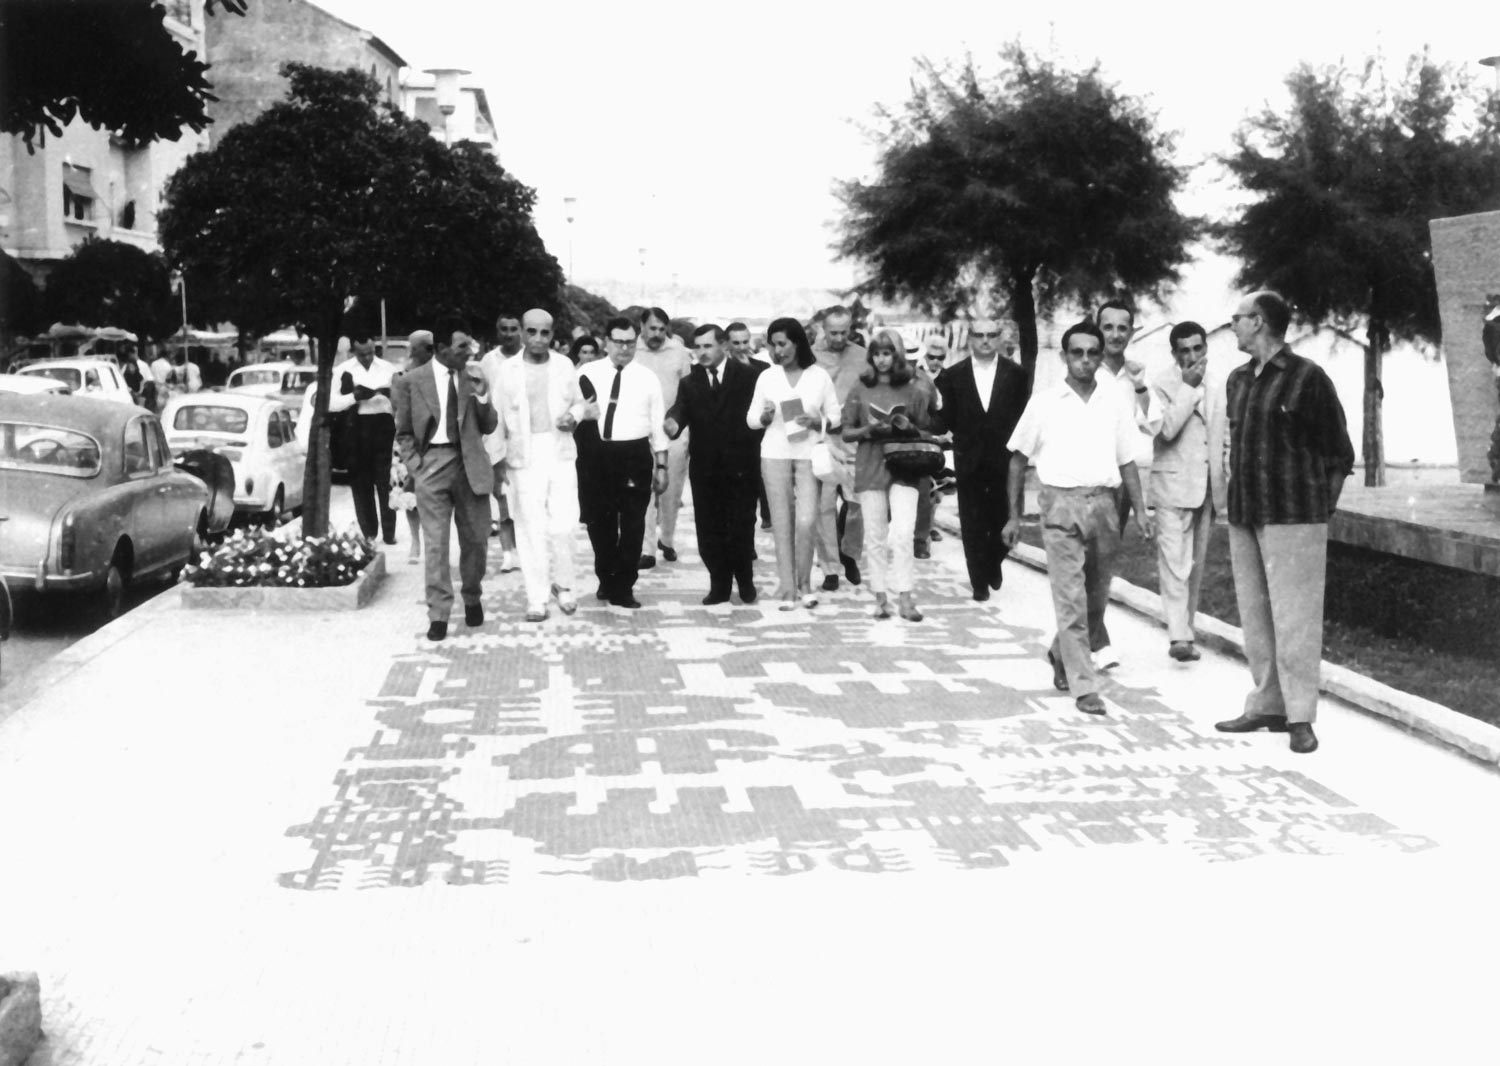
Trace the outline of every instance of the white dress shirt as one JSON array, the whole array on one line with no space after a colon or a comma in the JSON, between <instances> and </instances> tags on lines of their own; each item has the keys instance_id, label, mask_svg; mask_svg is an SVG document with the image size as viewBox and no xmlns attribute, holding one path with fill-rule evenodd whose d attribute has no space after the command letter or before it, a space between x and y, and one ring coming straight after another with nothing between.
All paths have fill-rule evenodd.
<instances>
[{"instance_id":1,"label":"white dress shirt","mask_svg":"<svg viewBox=\"0 0 1500 1066\"><path fill-rule=\"evenodd\" d=\"M1095 386L1087 402L1065 381L1033 394L1007 446L1013 451L1026 455L1035 465L1041 485L1060 488L1115 487L1121 484L1120 467L1133 461L1139 432L1121 404L1111 377L1096 377Z\"/></svg>"},{"instance_id":2,"label":"white dress shirt","mask_svg":"<svg viewBox=\"0 0 1500 1066\"><path fill-rule=\"evenodd\" d=\"M1107 364L1101 364L1096 375L1096 381L1099 385L1112 387L1128 411L1137 430L1132 449L1132 460L1142 467L1151 465L1154 453L1154 440L1161 427L1162 413L1160 404L1154 392L1148 388L1144 393L1137 393L1136 386L1123 366L1117 375ZM1144 411L1138 401L1139 396L1144 396L1147 401Z\"/></svg>"},{"instance_id":3,"label":"white dress shirt","mask_svg":"<svg viewBox=\"0 0 1500 1066\"><path fill-rule=\"evenodd\" d=\"M669 441L662 425L666 414L662 389L656 374L633 360L621 369L620 388L613 420L609 422L610 397L616 374L616 367L611 359L605 358L586 364L578 370L580 381L585 379L592 385L599 411L598 425L601 438L617 442L650 439L652 452L667 451ZM605 427L608 421L612 432L605 438Z\"/></svg>"},{"instance_id":4,"label":"white dress shirt","mask_svg":"<svg viewBox=\"0 0 1500 1066\"><path fill-rule=\"evenodd\" d=\"M459 445L458 441L450 440L447 432L448 402L448 388L450 376L456 376L459 372L453 371L434 358L430 363L436 386L439 408L439 415L434 432L429 444L444 444ZM453 387L458 388L456 379Z\"/></svg>"},{"instance_id":5,"label":"white dress shirt","mask_svg":"<svg viewBox=\"0 0 1500 1066\"><path fill-rule=\"evenodd\" d=\"M988 411L998 364L998 354L995 358L984 360L971 356L970 360L980 404L984 412Z\"/></svg>"},{"instance_id":6,"label":"white dress shirt","mask_svg":"<svg viewBox=\"0 0 1500 1066\"><path fill-rule=\"evenodd\" d=\"M334 367L332 373L332 393L329 403L330 412L344 411L357 404L359 415L394 414L394 408L390 396L379 393L379 389L390 390L392 379L397 372L395 365L379 357L375 357L368 368L364 367L357 358L352 358ZM377 390L375 395L363 400L356 401L352 392L342 393L342 375L346 373L350 374L354 385Z\"/></svg>"}]
</instances>

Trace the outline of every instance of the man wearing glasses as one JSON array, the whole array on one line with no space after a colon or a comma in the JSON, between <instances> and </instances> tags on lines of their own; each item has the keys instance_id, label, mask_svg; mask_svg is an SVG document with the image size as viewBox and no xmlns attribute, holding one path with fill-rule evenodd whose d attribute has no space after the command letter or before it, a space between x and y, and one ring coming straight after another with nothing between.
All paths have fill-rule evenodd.
<instances>
[{"instance_id":1,"label":"man wearing glasses","mask_svg":"<svg viewBox=\"0 0 1500 1066\"><path fill-rule=\"evenodd\" d=\"M1328 375L1314 363L1291 352L1285 341L1291 310L1282 296L1265 290L1245 296L1231 319L1238 348L1252 358L1230 373L1225 387L1230 442L1227 513L1236 595L1253 685L1241 716L1215 724L1220 732L1290 732L1289 747L1295 753L1310 753L1319 746L1312 726L1316 716L1321 658L1328 522L1355 461L1342 407Z\"/></svg>"},{"instance_id":2,"label":"man wearing glasses","mask_svg":"<svg viewBox=\"0 0 1500 1066\"><path fill-rule=\"evenodd\" d=\"M992 318L974 321L969 334L969 357L942 371L936 382L941 404L934 418L934 431L952 434L961 537L973 598L982 602L1002 586L1001 565L1011 547L1002 536L1010 512L1009 487L1011 453L1008 442L1027 404L1026 378L1020 367L999 355L1003 332L1001 324Z\"/></svg>"},{"instance_id":3,"label":"man wearing glasses","mask_svg":"<svg viewBox=\"0 0 1500 1066\"><path fill-rule=\"evenodd\" d=\"M590 462L597 465L583 479L597 496L587 508L587 528L595 556L595 568L599 583L595 597L617 607L635 609L641 606L632 593L639 573L648 501L667 487L667 437L663 427L665 412L661 385L654 372L636 363L637 327L629 318L615 317L608 322L608 357L582 365L578 371L579 389L586 402L578 418L597 422L600 438Z\"/></svg>"}]
</instances>

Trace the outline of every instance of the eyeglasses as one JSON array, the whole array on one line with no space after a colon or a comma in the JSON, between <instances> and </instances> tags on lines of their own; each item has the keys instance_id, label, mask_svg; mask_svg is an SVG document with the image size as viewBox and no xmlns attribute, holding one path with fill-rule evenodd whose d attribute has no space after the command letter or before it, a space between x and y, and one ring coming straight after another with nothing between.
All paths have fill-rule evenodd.
<instances>
[{"instance_id":1,"label":"eyeglasses","mask_svg":"<svg viewBox=\"0 0 1500 1066\"><path fill-rule=\"evenodd\" d=\"M608 342L615 346L623 348L633 347L636 342L634 338L623 339L611 337Z\"/></svg>"},{"instance_id":2,"label":"eyeglasses","mask_svg":"<svg viewBox=\"0 0 1500 1066\"><path fill-rule=\"evenodd\" d=\"M976 332L969 334L973 337L979 339L996 339L1000 336L1000 332Z\"/></svg>"}]
</instances>

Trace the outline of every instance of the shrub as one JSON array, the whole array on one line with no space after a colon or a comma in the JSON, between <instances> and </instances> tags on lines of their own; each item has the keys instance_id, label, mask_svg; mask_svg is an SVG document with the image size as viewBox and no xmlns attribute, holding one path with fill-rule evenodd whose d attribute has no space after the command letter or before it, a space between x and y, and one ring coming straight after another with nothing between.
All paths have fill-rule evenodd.
<instances>
[{"instance_id":1,"label":"shrub","mask_svg":"<svg viewBox=\"0 0 1500 1066\"><path fill-rule=\"evenodd\" d=\"M354 530L320 537L279 539L266 530L241 530L235 532L211 552L203 552L196 563L185 567L183 577L189 584L200 587L245 587L249 586L314 588L350 585L374 557L375 549L367 538Z\"/></svg>"}]
</instances>

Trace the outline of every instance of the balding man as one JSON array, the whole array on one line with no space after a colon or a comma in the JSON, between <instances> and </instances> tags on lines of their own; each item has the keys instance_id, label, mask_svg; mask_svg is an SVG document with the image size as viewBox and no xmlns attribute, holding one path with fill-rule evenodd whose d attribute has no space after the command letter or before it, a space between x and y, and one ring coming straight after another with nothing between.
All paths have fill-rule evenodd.
<instances>
[{"instance_id":1,"label":"balding man","mask_svg":"<svg viewBox=\"0 0 1500 1066\"><path fill-rule=\"evenodd\" d=\"M574 591L574 533L580 517L573 431L584 406L571 359L552 350L553 316L543 309L531 309L521 318L522 355L500 363L498 374L500 433L504 437L503 462L511 489L517 548L527 597L526 621L538 624L547 618L549 598L555 595L560 611L569 616L578 608Z\"/></svg>"},{"instance_id":2,"label":"balding man","mask_svg":"<svg viewBox=\"0 0 1500 1066\"><path fill-rule=\"evenodd\" d=\"M972 324L968 339L969 357L943 370L935 383L942 402L934 420L937 431L952 434L961 538L974 601L986 601L1002 584L1001 565L1009 550L1001 535L1009 515L1008 484L1011 453L1008 443L1028 401L1026 378L1021 368L999 354L1005 327L995 319L981 319Z\"/></svg>"},{"instance_id":3,"label":"balding man","mask_svg":"<svg viewBox=\"0 0 1500 1066\"><path fill-rule=\"evenodd\" d=\"M647 504L643 552L638 564L641 569L654 568L658 550L666 562L676 562L675 531L686 481L691 432L668 442L666 485L662 492L651 496ZM670 319L666 311L658 307L650 307L641 316L635 363L654 372L659 382L665 407L669 409L675 404L681 382L687 377L693 364L692 356L670 329Z\"/></svg>"},{"instance_id":4,"label":"balding man","mask_svg":"<svg viewBox=\"0 0 1500 1066\"><path fill-rule=\"evenodd\" d=\"M830 449L850 473L849 483L837 486L820 483L819 511L815 529L815 544L820 565L824 571L823 590L832 592L838 588L840 566L851 585L860 583L858 560L863 550L863 519L859 504L852 490L852 469L855 446L835 436L828 440ZM847 308L837 304L824 314L820 335L813 347L814 361L830 374L840 406L870 367L865 348L852 342L853 315Z\"/></svg>"},{"instance_id":5,"label":"balding man","mask_svg":"<svg viewBox=\"0 0 1500 1066\"><path fill-rule=\"evenodd\" d=\"M1329 376L1315 363L1292 352L1285 341L1291 309L1280 295L1264 290L1244 297L1231 319L1237 346L1252 357L1227 377L1225 408L1230 429L1227 498L1230 547L1238 606L1253 686L1240 717L1215 724L1223 732L1290 732L1290 750L1308 754L1319 746L1313 727L1317 709L1322 642L1328 523L1355 460L1342 407Z\"/></svg>"}]
</instances>

